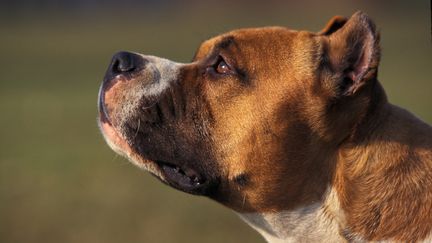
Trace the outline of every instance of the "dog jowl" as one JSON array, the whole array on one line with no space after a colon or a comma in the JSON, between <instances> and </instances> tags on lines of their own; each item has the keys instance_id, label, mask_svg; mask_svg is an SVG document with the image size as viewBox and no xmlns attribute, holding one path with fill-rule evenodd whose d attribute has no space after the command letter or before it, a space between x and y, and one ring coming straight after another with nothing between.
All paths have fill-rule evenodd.
<instances>
[{"instance_id":1,"label":"dog jowl","mask_svg":"<svg viewBox=\"0 0 432 243\"><path fill-rule=\"evenodd\" d=\"M372 20L363 13L358 12L349 18L334 17L321 32L296 31L280 27L255 28L235 30L208 40L200 45L191 63L178 63L158 57L126 52L120 52L114 55L99 92L99 126L110 147L172 187L190 193L209 197L236 211L270 242L298 241L323 242L367 241L387 240L392 241L432 241L432 128L408 112L388 103L383 89L377 79L380 54L379 34Z\"/></svg>"}]
</instances>

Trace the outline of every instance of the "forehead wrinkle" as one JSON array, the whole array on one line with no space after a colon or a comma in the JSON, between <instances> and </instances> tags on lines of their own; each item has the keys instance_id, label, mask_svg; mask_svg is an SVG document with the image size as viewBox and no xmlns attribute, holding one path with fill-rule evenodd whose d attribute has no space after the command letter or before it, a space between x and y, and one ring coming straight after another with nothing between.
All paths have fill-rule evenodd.
<instances>
[{"instance_id":1,"label":"forehead wrinkle","mask_svg":"<svg viewBox=\"0 0 432 243\"><path fill-rule=\"evenodd\" d=\"M226 49L230 47L232 45L236 45L236 43L234 37L235 36L230 35L222 38L222 40L218 42L215 46L216 49Z\"/></svg>"},{"instance_id":2,"label":"forehead wrinkle","mask_svg":"<svg viewBox=\"0 0 432 243\"><path fill-rule=\"evenodd\" d=\"M234 38L235 37L229 36L225 37L224 37L210 48L208 52L207 52L205 56L210 57L214 56L222 51L226 51L229 52L230 50L230 45L231 47L234 43L235 45Z\"/></svg>"},{"instance_id":3,"label":"forehead wrinkle","mask_svg":"<svg viewBox=\"0 0 432 243\"><path fill-rule=\"evenodd\" d=\"M221 50L226 50L232 45L237 45L235 41L234 36L230 35L222 37L220 41L218 41L213 38L206 41L202 43L193 58L194 61L198 58L202 58L206 56L212 55L210 54L217 52Z\"/></svg>"}]
</instances>

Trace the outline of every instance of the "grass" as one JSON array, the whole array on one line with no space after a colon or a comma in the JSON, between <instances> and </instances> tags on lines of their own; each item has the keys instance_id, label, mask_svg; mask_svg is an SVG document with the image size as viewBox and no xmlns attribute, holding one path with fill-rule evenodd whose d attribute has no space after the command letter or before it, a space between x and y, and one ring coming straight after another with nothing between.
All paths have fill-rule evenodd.
<instances>
[{"instance_id":1,"label":"grass","mask_svg":"<svg viewBox=\"0 0 432 243\"><path fill-rule=\"evenodd\" d=\"M277 6L266 6L266 14L253 4L239 14L235 8L220 15L224 8L209 9L200 4L199 11L161 11L156 13L146 10L118 14L112 11L76 15L67 13L37 12L26 14L5 14L0 24L0 50L2 54L0 69L0 136L0 242L211 242L264 242L261 238L232 212L207 199L184 194L164 186L148 174L137 169L108 149L98 131L96 123L96 101L98 87L111 55L118 50L130 50L167 57L179 61L188 62L199 43L210 36L238 27L273 25L284 25L294 28L316 30L333 14L351 14L356 8L363 8L375 18L382 31L383 54L380 77L392 102L407 108L428 122L432 122L431 48L427 7L421 4L398 7L389 13L382 13L379 8L344 4L336 11L328 6L316 15L317 8L294 5L284 12Z\"/></svg>"}]
</instances>

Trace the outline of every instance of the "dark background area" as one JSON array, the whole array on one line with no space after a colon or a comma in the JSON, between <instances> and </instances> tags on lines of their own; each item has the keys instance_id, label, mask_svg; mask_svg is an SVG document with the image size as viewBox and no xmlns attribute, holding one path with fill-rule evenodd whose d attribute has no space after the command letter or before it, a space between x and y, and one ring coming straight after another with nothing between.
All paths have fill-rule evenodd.
<instances>
[{"instance_id":1,"label":"dark background area","mask_svg":"<svg viewBox=\"0 0 432 243\"><path fill-rule=\"evenodd\" d=\"M188 62L201 41L234 28L276 25L318 32L333 15L349 16L357 10L363 10L375 20L381 32L383 53L379 75L391 102L408 109L427 122L432 123L432 55L430 27L430 2L426 0L410 1L269 1L222 1L213 2L164 0L140 1L136 0L118 1L22 1L0 2L0 242L90 242L94 243L129 242L264 242L261 237L240 220L235 213L205 198L187 195L167 187L148 174L136 168L110 150L99 133L96 122L97 111L96 107L97 91L112 54L122 49L160 56L182 62Z\"/></svg>"}]
</instances>

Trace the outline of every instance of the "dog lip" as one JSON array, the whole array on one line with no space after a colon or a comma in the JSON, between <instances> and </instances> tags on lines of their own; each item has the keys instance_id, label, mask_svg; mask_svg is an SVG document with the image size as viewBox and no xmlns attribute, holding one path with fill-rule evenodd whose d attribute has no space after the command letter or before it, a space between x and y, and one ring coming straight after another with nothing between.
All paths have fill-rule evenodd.
<instances>
[{"instance_id":1,"label":"dog lip","mask_svg":"<svg viewBox=\"0 0 432 243\"><path fill-rule=\"evenodd\" d=\"M100 119L104 122L108 123L108 124L112 125L112 124L109 117L107 109L105 105L105 80L100 87L98 95L98 106L100 115Z\"/></svg>"},{"instance_id":2,"label":"dog lip","mask_svg":"<svg viewBox=\"0 0 432 243\"><path fill-rule=\"evenodd\" d=\"M131 148L127 141L121 136L117 130L113 125L111 121L104 102L104 88L105 90L104 84L102 84L99 90L98 101L98 105L99 115L98 122L100 129L102 132L107 141L127 154L127 153L131 151Z\"/></svg>"},{"instance_id":3,"label":"dog lip","mask_svg":"<svg viewBox=\"0 0 432 243\"><path fill-rule=\"evenodd\" d=\"M156 163L159 167L163 173L164 177L168 184L178 189L189 193L196 194L202 194L203 189L205 188L207 183L203 176L198 173L190 167L181 166L166 162L162 161L156 161Z\"/></svg>"},{"instance_id":4,"label":"dog lip","mask_svg":"<svg viewBox=\"0 0 432 243\"><path fill-rule=\"evenodd\" d=\"M128 80L131 78L130 75L126 74L118 73L120 74L112 74L107 72L104 77L101 85L100 86L98 94L98 108L101 114L103 114L102 118L111 125L112 123L106 105L105 98L106 92L112 88L116 83L121 81L124 80Z\"/></svg>"}]
</instances>

